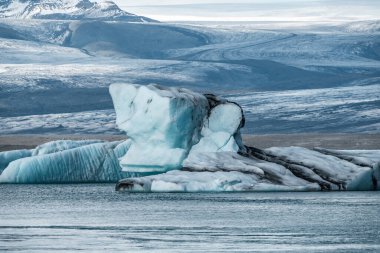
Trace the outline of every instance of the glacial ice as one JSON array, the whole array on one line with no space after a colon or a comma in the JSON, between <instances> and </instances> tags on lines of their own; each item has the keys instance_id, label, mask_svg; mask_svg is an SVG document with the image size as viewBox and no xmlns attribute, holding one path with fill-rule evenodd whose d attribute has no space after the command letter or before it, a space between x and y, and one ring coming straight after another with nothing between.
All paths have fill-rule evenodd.
<instances>
[{"instance_id":1,"label":"glacial ice","mask_svg":"<svg viewBox=\"0 0 380 253\"><path fill-rule=\"evenodd\" d=\"M161 87L157 85L140 86L138 85L117 83L110 86L110 92L113 100L116 113L116 122L119 128L126 132L131 141L131 146L125 156L121 158L120 164L124 172L153 173L163 173L171 170L180 169L184 160L192 153L224 151L232 151L236 152L243 146L239 130L244 124L244 116L241 108L236 104L212 95L202 95L186 89Z\"/></svg>"},{"instance_id":2,"label":"glacial ice","mask_svg":"<svg viewBox=\"0 0 380 253\"><path fill-rule=\"evenodd\" d=\"M212 192L223 191L316 191L321 189L318 184L309 182L295 176L283 166L258 160L247 158L233 152L204 152L193 156L185 161L182 169L168 172L167 173L139 178L129 178L121 180L117 186L117 190L126 191L166 192L191 192L208 191Z\"/></svg>"},{"instance_id":3,"label":"glacial ice","mask_svg":"<svg viewBox=\"0 0 380 253\"><path fill-rule=\"evenodd\" d=\"M38 146L33 152L25 153L30 155L21 159L15 158L0 175L0 183L84 183L99 182L116 182L122 178L121 170L118 163L118 154L120 157L120 152L126 152L128 145L118 142L108 142L94 141L59 141L51 142Z\"/></svg>"},{"instance_id":4,"label":"glacial ice","mask_svg":"<svg viewBox=\"0 0 380 253\"><path fill-rule=\"evenodd\" d=\"M118 182L116 189L122 191L165 192L236 191L304 191L357 190L380 190L380 150L334 150L319 148L309 149L298 147L275 147L263 150L243 145L240 132L245 123L245 119L242 108L236 103L208 94L202 95L183 88L167 88L156 85L143 86L119 83L109 86L116 113L116 125L128 135L124 142L106 142L97 140L81 141L56 141L41 145L32 150L13 151L0 153L1 168L5 168L0 175L0 183L69 183Z\"/></svg>"},{"instance_id":5,"label":"glacial ice","mask_svg":"<svg viewBox=\"0 0 380 253\"><path fill-rule=\"evenodd\" d=\"M201 138L199 142L191 148L189 156L193 154L205 152L213 152L226 151L236 152L240 149L244 148L241 139L240 132L240 128L244 126L245 119L241 107L238 105L219 98L212 95L205 95L208 99L211 108L208 114L207 118L205 118L201 132Z\"/></svg>"},{"instance_id":6,"label":"glacial ice","mask_svg":"<svg viewBox=\"0 0 380 253\"><path fill-rule=\"evenodd\" d=\"M121 158L120 164L124 171L133 172L164 172L175 169L179 169L189 150L193 145L199 141L202 124L208 109L208 101L204 96L185 89L173 88L166 88L154 85L143 86L124 84L111 84L110 91L114 104L117 117L116 122L119 128L127 133L132 142L129 150L125 156Z\"/></svg>"},{"instance_id":7,"label":"glacial ice","mask_svg":"<svg viewBox=\"0 0 380 253\"><path fill-rule=\"evenodd\" d=\"M125 178L117 184L116 190L164 192L199 191L235 191L322 190L372 190L377 188L379 169L355 164L337 157L299 147L277 148L262 150L244 146L239 130L244 126L245 120L242 108L237 104L209 94L202 95L183 89L161 87L156 85L142 86L127 84L113 84L110 89L116 112L118 127L126 132L131 141L130 150L119 160L123 171L144 173L149 172L149 176Z\"/></svg>"},{"instance_id":8,"label":"glacial ice","mask_svg":"<svg viewBox=\"0 0 380 253\"><path fill-rule=\"evenodd\" d=\"M38 146L34 149L32 154L33 156L49 154L58 152L83 146L89 145L90 144L101 143L104 141L96 140L87 140L79 141L63 140L59 140L57 141L49 142Z\"/></svg>"},{"instance_id":9,"label":"glacial ice","mask_svg":"<svg viewBox=\"0 0 380 253\"><path fill-rule=\"evenodd\" d=\"M208 192L231 191L314 191L319 190L318 185L308 183L288 186L289 185L273 184L269 182L261 181L257 176L236 171L224 172L225 171L207 172L192 172L175 170L162 174L137 178L124 179L117 185L117 190L121 191L144 192Z\"/></svg>"},{"instance_id":10,"label":"glacial ice","mask_svg":"<svg viewBox=\"0 0 380 253\"><path fill-rule=\"evenodd\" d=\"M319 175L326 180L331 182L341 188L349 190L373 190L373 178L375 174L374 168L367 166L360 166L334 156L321 153L317 151L299 147L287 147L285 148L270 148L265 151L269 153L267 154L278 156L286 160L290 163L297 164L308 168L312 168L313 172Z\"/></svg>"},{"instance_id":11,"label":"glacial ice","mask_svg":"<svg viewBox=\"0 0 380 253\"><path fill-rule=\"evenodd\" d=\"M20 159L26 157L28 157L32 155L32 151L30 150L25 149L23 150L14 150L10 151L0 152L0 175L4 169L9 165L9 163L15 160Z\"/></svg>"}]
</instances>

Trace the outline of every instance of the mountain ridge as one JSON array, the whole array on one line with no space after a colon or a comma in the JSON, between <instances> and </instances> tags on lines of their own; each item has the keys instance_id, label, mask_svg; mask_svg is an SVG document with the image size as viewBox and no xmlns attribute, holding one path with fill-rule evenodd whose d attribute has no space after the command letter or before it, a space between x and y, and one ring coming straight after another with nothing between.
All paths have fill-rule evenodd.
<instances>
[{"instance_id":1,"label":"mountain ridge","mask_svg":"<svg viewBox=\"0 0 380 253\"><path fill-rule=\"evenodd\" d=\"M158 21L142 16L136 15L125 11L119 8L113 1L103 0L92 2L88 0L11 0L2 0L0 3L0 18L32 19L72 20L92 20L115 21L142 22L158 22Z\"/></svg>"}]
</instances>

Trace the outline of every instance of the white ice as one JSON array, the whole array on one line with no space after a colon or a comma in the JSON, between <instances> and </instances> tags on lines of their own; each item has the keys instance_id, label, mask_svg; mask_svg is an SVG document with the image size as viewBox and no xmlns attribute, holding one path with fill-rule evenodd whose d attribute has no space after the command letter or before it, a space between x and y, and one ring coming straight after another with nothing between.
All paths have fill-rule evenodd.
<instances>
[{"instance_id":1,"label":"white ice","mask_svg":"<svg viewBox=\"0 0 380 253\"><path fill-rule=\"evenodd\" d=\"M258 176L251 174L244 173L236 171L222 172L224 171L208 172L195 172L179 171L177 170L154 176L150 176L139 178L126 179L121 182L125 183L118 190L124 191L143 192L209 192L232 191L315 191L319 190L319 186L316 184L310 184L288 185L274 184L260 180Z\"/></svg>"},{"instance_id":2,"label":"white ice","mask_svg":"<svg viewBox=\"0 0 380 253\"><path fill-rule=\"evenodd\" d=\"M131 141L131 145L126 155L121 158L120 164L125 172L164 172L175 169L180 169L184 160L194 153L229 151L236 152L244 146L241 142L240 129L244 123L244 118L242 110L238 105L210 95L202 95L186 89L161 87L157 85L139 86L140 85L118 83L110 85L110 92L113 100L117 118L116 123L121 130L125 131Z\"/></svg>"},{"instance_id":3,"label":"white ice","mask_svg":"<svg viewBox=\"0 0 380 253\"><path fill-rule=\"evenodd\" d=\"M116 123L121 130L125 131L132 142L129 151L121 160L120 164L124 171L133 172L164 172L174 169L179 169L188 152L192 146L199 141L200 133L204 118L209 108L207 99L201 95L185 89L171 88L166 88L152 85L146 86L141 86L129 84L111 84L110 91L113 100L117 118Z\"/></svg>"},{"instance_id":4,"label":"white ice","mask_svg":"<svg viewBox=\"0 0 380 253\"><path fill-rule=\"evenodd\" d=\"M110 89L115 107L118 127L127 133L131 144L128 152L120 159L120 164L124 171L144 173L148 172L159 174L144 177L130 178L119 181L118 190L158 192L163 191L219 191L292 190L372 190L377 187L378 169L367 166L361 166L337 157L298 147L265 149L266 154L262 157L243 145L240 134L240 128L244 126L244 114L239 105L211 95L197 95L187 90L160 87L155 85L141 86L130 84L113 84ZM273 160L266 160L267 155L271 156Z\"/></svg>"},{"instance_id":5,"label":"white ice","mask_svg":"<svg viewBox=\"0 0 380 253\"><path fill-rule=\"evenodd\" d=\"M265 151L272 155L279 156L283 159L295 164L305 166L309 168L313 168L314 172L329 181L334 180L338 185L340 184L348 190L373 190L373 177L379 174L379 168L375 169L369 166L360 166L337 157L336 156L323 154L319 152L299 147L288 147L284 148L270 148ZM377 182L380 178L376 178Z\"/></svg>"}]
</instances>

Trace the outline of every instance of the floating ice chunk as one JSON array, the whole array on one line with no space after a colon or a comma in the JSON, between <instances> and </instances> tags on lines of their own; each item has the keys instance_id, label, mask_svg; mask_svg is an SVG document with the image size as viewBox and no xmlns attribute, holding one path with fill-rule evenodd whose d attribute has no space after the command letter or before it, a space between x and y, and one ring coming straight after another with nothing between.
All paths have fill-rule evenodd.
<instances>
[{"instance_id":1,"label":"floating ice chunk","mask_svg":"<svg viewBox=\"0 0 380 253\"><path fill-rule=\"evenodd\" d=\"M0 152L0 175L2 172L11 162L22 158L31 156L33 151L25 149L26 150L17 150Z\"/></svg>"},{"instance_id":2,"label":"floating ice chunk","mask_svg":"<svg viewBox=\"0 0 380 253\"><path fill-rule=\"evenodd\" d=\"M200 131L202 127L204 118L207 114L209 107L207 98L204 96L186 89L161 87L156 85L141 86L130 84L111 84L110 90L117 116L117 124L120 129L126 132L131 141L131 145L127 154L123 156L120 163L124 171L133 172L163 172L174 169L179 169L189 150L192 146L199 141Z\"/></svg>"},{"instance_id":3,"label":"floating ice chunk","mask_svg":"<svg viewBox=\"0 0 380 253\"><path fill-rule=\"evenodd\" d=\"M76 148L49 154L33 156L16 160L10 163L0 176L0 183L79 183L102 182L117 182L121 177L121 168L119 167L118 160L113 150L117 143L96 143Z\"/></svg>"},{"instance_id":4,"label":"floating ice chunk","mask_svg":"<svg viewBox=\"0 0 380 253\"><path fill-rule=\"evenodd\" d=\"M231 151L236 153L243 147L239 130L244 124L244 115L240 106L212 95L201 95L185 89L163 87L156 85L141 86L130 84L111 84L110 90L117 116L117 124L120 129L126 132L131 141L131 145L126 155L121 158L120 164L125 172L157 172L162 173L167 171L181 168L183 162L190 153Z\"/></svg>"}]
</instances>

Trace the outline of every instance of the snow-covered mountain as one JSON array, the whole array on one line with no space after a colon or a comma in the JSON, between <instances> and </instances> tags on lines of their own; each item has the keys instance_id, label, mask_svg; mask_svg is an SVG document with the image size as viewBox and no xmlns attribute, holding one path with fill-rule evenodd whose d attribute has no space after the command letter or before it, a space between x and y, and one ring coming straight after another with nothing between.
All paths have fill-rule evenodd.
<instances>
[{"instance_id":1,"label":"snow-covered mountain","mask_svg":"<svg viewBox=\"0 0 380 253\"><path fill-rule=\"evenodd\" d=\"M84 20L88 19L107 20L114 20L136 22L153 22L154 20L141 16L126 12L120 9L113 1L101 0L97 2L92 2L88 0L0 0L0 18L46 19L65 20Z\"/></svg>"}]
</instances>

